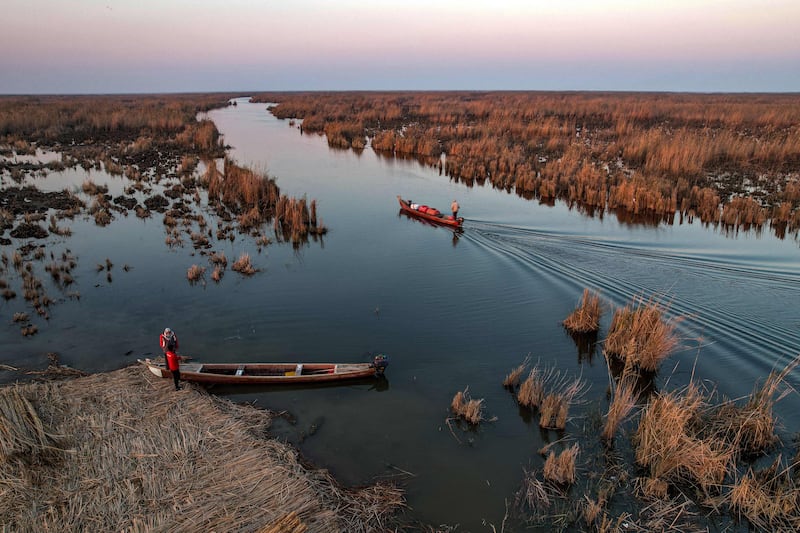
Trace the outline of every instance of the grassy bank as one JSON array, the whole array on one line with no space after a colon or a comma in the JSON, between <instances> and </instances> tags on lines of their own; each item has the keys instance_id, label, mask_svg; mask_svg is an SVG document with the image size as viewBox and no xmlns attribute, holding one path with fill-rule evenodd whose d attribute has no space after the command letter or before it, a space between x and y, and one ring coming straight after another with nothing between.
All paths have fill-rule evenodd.
<instances>
[{"instance_id":1,"label":"grassy bank","mask_svg":"<svg viewBox=\"0 0 800 533\"><path fill-rule=\"evenodd\" d=\"M273 413L231 403L188 385L177 393L167 381L154 377L138 366L112 372L59 381L10 385L0 389L0 520L4 530L23 531L326 531L384 531L393 514L404 505L401 490L385 483L354 490L343 490L326 471L307 467L293 449L267 436Z\"/></svg>"}]
</instances>

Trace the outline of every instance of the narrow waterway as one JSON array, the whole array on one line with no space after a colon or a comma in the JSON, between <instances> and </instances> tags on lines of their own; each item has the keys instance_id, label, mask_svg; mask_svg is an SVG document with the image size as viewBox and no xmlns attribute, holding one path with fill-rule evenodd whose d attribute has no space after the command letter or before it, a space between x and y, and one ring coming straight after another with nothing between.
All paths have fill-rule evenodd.
<instances>
[{"instance_id":1,"label":"narrow waterway","mask_svg":"<svg viewBox=\"0 0 800 533\"><path fill-rule=\"evenodd\" d=\"M209 112L238 163L267 171L285 193L317 199L319 214L330 233L296 250L282 243L260 249L247 235L213 245L230 259L248 251L260 273L248 279L229 271L220 284L189 285L185 268L206 261L190 248L165 247L162 221L127 217L101 229L89 221L76 221L73 235L60 246L81 258L81 270L76 276L81 299L65 298L54 311L51 325L32 338L5 337L1 348L16 362L55 350L65 363L91 371L117 368L148 352L157 353L157 334L167 324L179 334L182 351L200 361L367 361L376 352L390 356L387 380L330 387L281 389L215 390L233 399L291 413L291 419L277 423L274 431L349 486L391 478L405 486L412 515L428 523L458 525L465 531L480 531L500 522L527 469L540 468L544 459L536 453L546 442L581 434L591 414L606 411L609 375L601 352L582 353L560 324L577 303L585 286L600 292L609 309L603 317L600 340L609 327L613 306L622 306L635 296L658 297L679 320L680 347L661 369L655 387L678 388L694 375L729 398L749 394L756 382L800 352L800 247L795 239L779 240L768 232L728 234L695 222L654 227L625 224L612 215L591 219L559 202L550 207L487 187L467 187L415 162L387 159L367 150L362 153L329 149L324 138L305 134L268 114L265 105L239 100L237 106ZM586 380L590 387L564 434L542 431L502 385L504 376L527 357ZM463 234L422 223L399 214L397 195L444 209L456 198L466 219ZM473 398L484 398L486 415L497 419L470 430L448 420L452 395L468 387ZM800 398L794 393L777 405L784 444L800 429ZM93 267L110 257L119 268L110 282ZM797 388L800 380L796 371L788 380Z\"/></svg>"}]
</instances>

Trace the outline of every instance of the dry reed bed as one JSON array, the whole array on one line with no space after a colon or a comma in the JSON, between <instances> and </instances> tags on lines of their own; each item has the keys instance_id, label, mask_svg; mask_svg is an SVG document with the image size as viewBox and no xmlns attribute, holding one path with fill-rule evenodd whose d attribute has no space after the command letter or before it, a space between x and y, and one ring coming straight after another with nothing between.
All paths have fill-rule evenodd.
<instances>
[{"instance_id":1,"label":"dry reed bed","mask_svg":"<svg viewBox=\"0 0 800 533\"><path fill-rule=\"evenodd\" d=\"M60 531L104 530L109 531L244 531L280 526L290 514L296 517L295 530L324 531L380 531L388 529L388 519L404 504L401 491L385 483L356 490L342 490L324 470L310 470L303 466L295 451L277 441L262 438L271 420L270 413L221 400L189 386L179 393L171 392L166 383L138 368L132 367L109 373L60 382L10 386L0 389L0 474L5 493L0 502L0 522L12 530L45 531L56 525Z\"/></svg>"},{"instance_id":2,"label":"dry reed bed","mask_svg":"<svg viewBox=\"0 0 800 533\"><path fill-rule=\"evenodd\" d=\"M685 95L665 94L514 92L491 93L443 92L431 93L363 92L355 93L271 93L254 96L254 101L279 102L270 111L280 118L303 118L301 130L325 134L331 146L362 149L369 137L374 151L396 157L413 156L470 185L488 183L527 197L543 199L562 198L588 207L670 219L677 212L712 223L759 226L770 219L778 235L800 228L800 199L795 171L800 155L800 99L795 95ZM765 184L756 194L746 191L746 181ZM439 155L446 153L444 166Z\"/></svg>"},{"instance_id":3,"label":"dry reed bed","mask_svg":"<svg viewBox=\"0 0 800 533\"><path fill-rule=\"evenodd\" d=\"M666 308L653 298L647 301L640 297L635 297L626 306L615 311L604 345L604 354L618 358L632 367L648 372L656 372L662 361L667 358L678 343L674 330L679 319L664 319Z\"/></svg>"},{"instance_id":4,"label":"dry reed bed","mask_svg":"<svg viewBox=\"0 0 800 533\"><path fill-rule=\"evenodd\" d=\"M796 531L800 525L800 464L796 458L787 465L778 454L771 466L759 469L742 463L743 459L769 453L776 442L773 406L792 389L783 381L800 363L800 354L782 370L774 372L746 398L714 405L715 393L705 391L693 382L680 390L657 392L642 408L632 442L635 461L645 471L630 484L626 480L629 467L622 463L613 466L619 459L608 460L608 447L599 447L605 459L589 458L585 462L594 464L594 469L578 473L574 462L579 450L577 443L556 453L548 449L562 443L562 438L539 451L547 458L541 471L526 471L516 498L516 506L526 522L555 525L562 529L587 527L592 531L707 531L699 512L743 518L759 531ZM626 504L627 511L612 511L610 505L617 490L635 498L635 502ZM584 429L590 450L597 432ZM636 375L630 371L622 377L618 387L629 387L624 383ZM605 464L607 471L595 470Z\"/></svg>"},{"instance_id":5,"label":"dry reed bed","mask_svg":"<svg viewBox=\"0 0 800 533\"><path fill-rule=\"evenodd\" d=\"M723 520L733 517L747 521L751 526L764 531L797 531L800 524L800 453L787 464L778 454L771 466L757 469L750 460L770 454L778 442L774 405L794 390L785 380L800 364L799 354L783 368L774 371L745 398L717 401L716 391L702 389L694 379L682 389L643 394L642 381L652 380L652 375L642 376L636 356L627 358L620 373L613 377L609 366L612 394L605 419L583 427L584 448L590 450L584 465L591 465L588 471L578 472L575 463L579 448L563 446L559 454L548 449L570 437L565 436L539 450L546 458L542 470L526 471L515 502L524 522L554 525L563 528L587 527L593 531L692 531L708 530L700 514L713 513ZM517 395L520 405L539 405L544 401L546 384L557 373L552 368L544 372L535 367L526 380L520 382L528 361L527 357L525 363L513 369L506 377L503 384L512 391L519 387ZM621 424L630 418L637 403L639 407L630 439L618 441L624 454L615 458L614 436ZM615 517L611 505L617 490L634 501ZM638 470L633 470L622 456L631 454ZM655 314L642 323L656 324L662 319ZM628 483L628 470L637 472L639 476ZM653 301L638 308L648 310Z\"/></svg>"}]
</instances>

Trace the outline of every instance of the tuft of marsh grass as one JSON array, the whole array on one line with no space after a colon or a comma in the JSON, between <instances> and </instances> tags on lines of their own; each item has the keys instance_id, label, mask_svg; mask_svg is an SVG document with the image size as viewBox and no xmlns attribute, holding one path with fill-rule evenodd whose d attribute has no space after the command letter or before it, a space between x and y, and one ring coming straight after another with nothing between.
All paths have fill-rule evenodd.
<instances>
[{"instance_id":1,"label":"tuft of marsh grass","mask_svg":"<svg viewBox=\"0 0 800 533\"><path fill-rule=\"evenodd\" d=\"M195 283L201 280L204 276L205 272L205 268L195 264L190 267L187 272L187 278L190 283Z\"/></svg>"},{"instance_id":2,"label":"tuft of marsh grass","mask_svg":"<svg viewBox=\"0 0 800 533\"><path fill-rule=\"evenodd\" d=\"M544 465L543 472L545 479L554 483L561 485L570 485L575 482L576 460L580 449L577 442L574 445L563 450L557 456L554 451L550 451Z\"/></svg>"},{"instance_id":3,"label":"tuft of marsh grass","mask_svg":"<svg viewBox=\"0 0 800 533\"><path fill-rule=\"evenodd\" d=\"M540 370L537 365L532 368L529 373L527 378L521 384L517 396L518 403L523 406L533 409L538 408L541 404L544 397L544 391L547 375Z\"/></svg>"},{"instance_id":4,"label":"tuft of marsh grass","mask_svg":"<svg viewBox=\"0 0 800 533\"><path fill-rule=\"evenodd\" d=\"M713 411L710 417L710 424L720 433L743 455L751 456L763 453L776 443L778 438L775 432L776 422L774 414L774 407L777 402L786 397L792 390L785 382L786 377L800 364L799 354L780 371L772 371L761 386L756 386L743 405L738 405L732 401L725 401Z\"/></svg>"},{"instance_id":5,"label":"tuft of marsh grass","mask_svg":"<svg viewBox=\"0 0 800 533\"><path fill-rule=\"evenodd\" d=\"M231 268L235 271L240 273L244 275L250 275L254 274L257 270L252 266L251 261L249 254L243 252L239 257L233 264Z\"/></svg>"},{"instance_id":6,"label":"tuft of marsh grass","mask_svg":"<svg viewBox=\"0 0 800 533\"><path fill-rule=\"evenodd\" d=\"M718 434L702 434L703 425L701 416L707 407L704 397L696 384L690 383L684 390L658 394L643 411L635 437L636 444L635 459L638 464L648 467L652 478L673 482L683 481L697 484L704 490L719 487L732 465L735 455L735 449Z\"/></svg>"},{"instance_id":7,"label":"tuft of marsh grass","mask_svg":"<svg viewBox=\"0 0 800 533\"><path fill-rule=\"evenodd\" d=\"M510 389L515 389L520 383L521 377L528 365L530 357L526 357L524 361L517 367L511 370L505 377L503 382L503 386Z\"/></svg>"},{"instance_id":8,"label":"tuft of marsh grass","mask_svg":"<svg viewBox=\"0 0 800 533\"><path fill-rule=\"evenodd\" d=\"M602 309L600 297L597 293L592 292L585 287L580 304L576 308L563 322L564 327L571 332L578 333L584 333L597 332L599 329L599 322L602 315Z\"/></svg>"},{"instance_id":9,"label":"tuft of marsh grass","mask_svg":"<svg viewBox=\"0 0 800 533\"><path fill-rule=\"evenodd\" d=\"M615 433L620 424L627 418L635 405L638 398L638 393L636 387L637 376L626 366L625 370L615 385L601 436L604 442L608 444L612 442Z\"/></svg>"},{"instance_id":10,"label":"tuft of marsh grass","mask_svg":"<svg viewBox=\"0 0 800 533\"><path fill-rule=\"evenodd\" d=\"M677 319L664 319L664 308L656 301L652 299L646 302L636 296L629 304L615 312L604 345L604 354L617 357L636 368L649 372L657 371L662 361L668 357L677 344L675 330Z\"/></svg>"},{"instance_id":11,"label":"tuft of marsh grass","mask_svg":"<svg viewBox=\"0 0 800 533\"><path fill-rule=\"evenodd\" d=\"M790 475L790 469L782 465L779 455L771 466L755 472L751 467L745 475L735 481L728 496L729 504L732 510L746 517L752 525L762 531L797 531L800 527L800 486L796 476Z\"/></svg>"},{"instance_id":12,"label":"tuft of marsh grass","mask_svg":"<svg viewBox=\"0 0 800 533\"><path fill-rule=\"evenodd\" d=\"M483 409L484 399L473 399L469 397L468 387L463 391L458 391L453 398L451 402L451 410L457 417L461 418L474 425L478 424L485 419L483 415Z\"/></svg>"}]
</instances>

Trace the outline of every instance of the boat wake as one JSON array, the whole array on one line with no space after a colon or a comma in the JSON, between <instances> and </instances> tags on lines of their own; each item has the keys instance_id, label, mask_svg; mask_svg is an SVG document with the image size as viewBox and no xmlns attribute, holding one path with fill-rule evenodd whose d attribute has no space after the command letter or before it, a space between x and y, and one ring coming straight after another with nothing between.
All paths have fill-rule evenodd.
<instances>
[{"instance_id":1,"label":"boat wake","mask_svg":"<svg viewBox=\"0 0 800 533\"><path fill-rule=\"evenodd\" d=\"M525 228L470 220L470 227L462 238L492 253L500 254L575 294L575 301L584 287L597 291L615 307L623 306L634 297L655 298L666 307L670 316L683 318L678 325L678 333L686 340L696 339L706 358L710 350L715 361L728 365L730 373L739 367L750 376L758 366L758 375L785 364L800 352L800 318L796 302L800 301L800 267L760 258L689 248L677 243L646 243L597 238L548 230Z\"/></svg>"}]
</instances>

